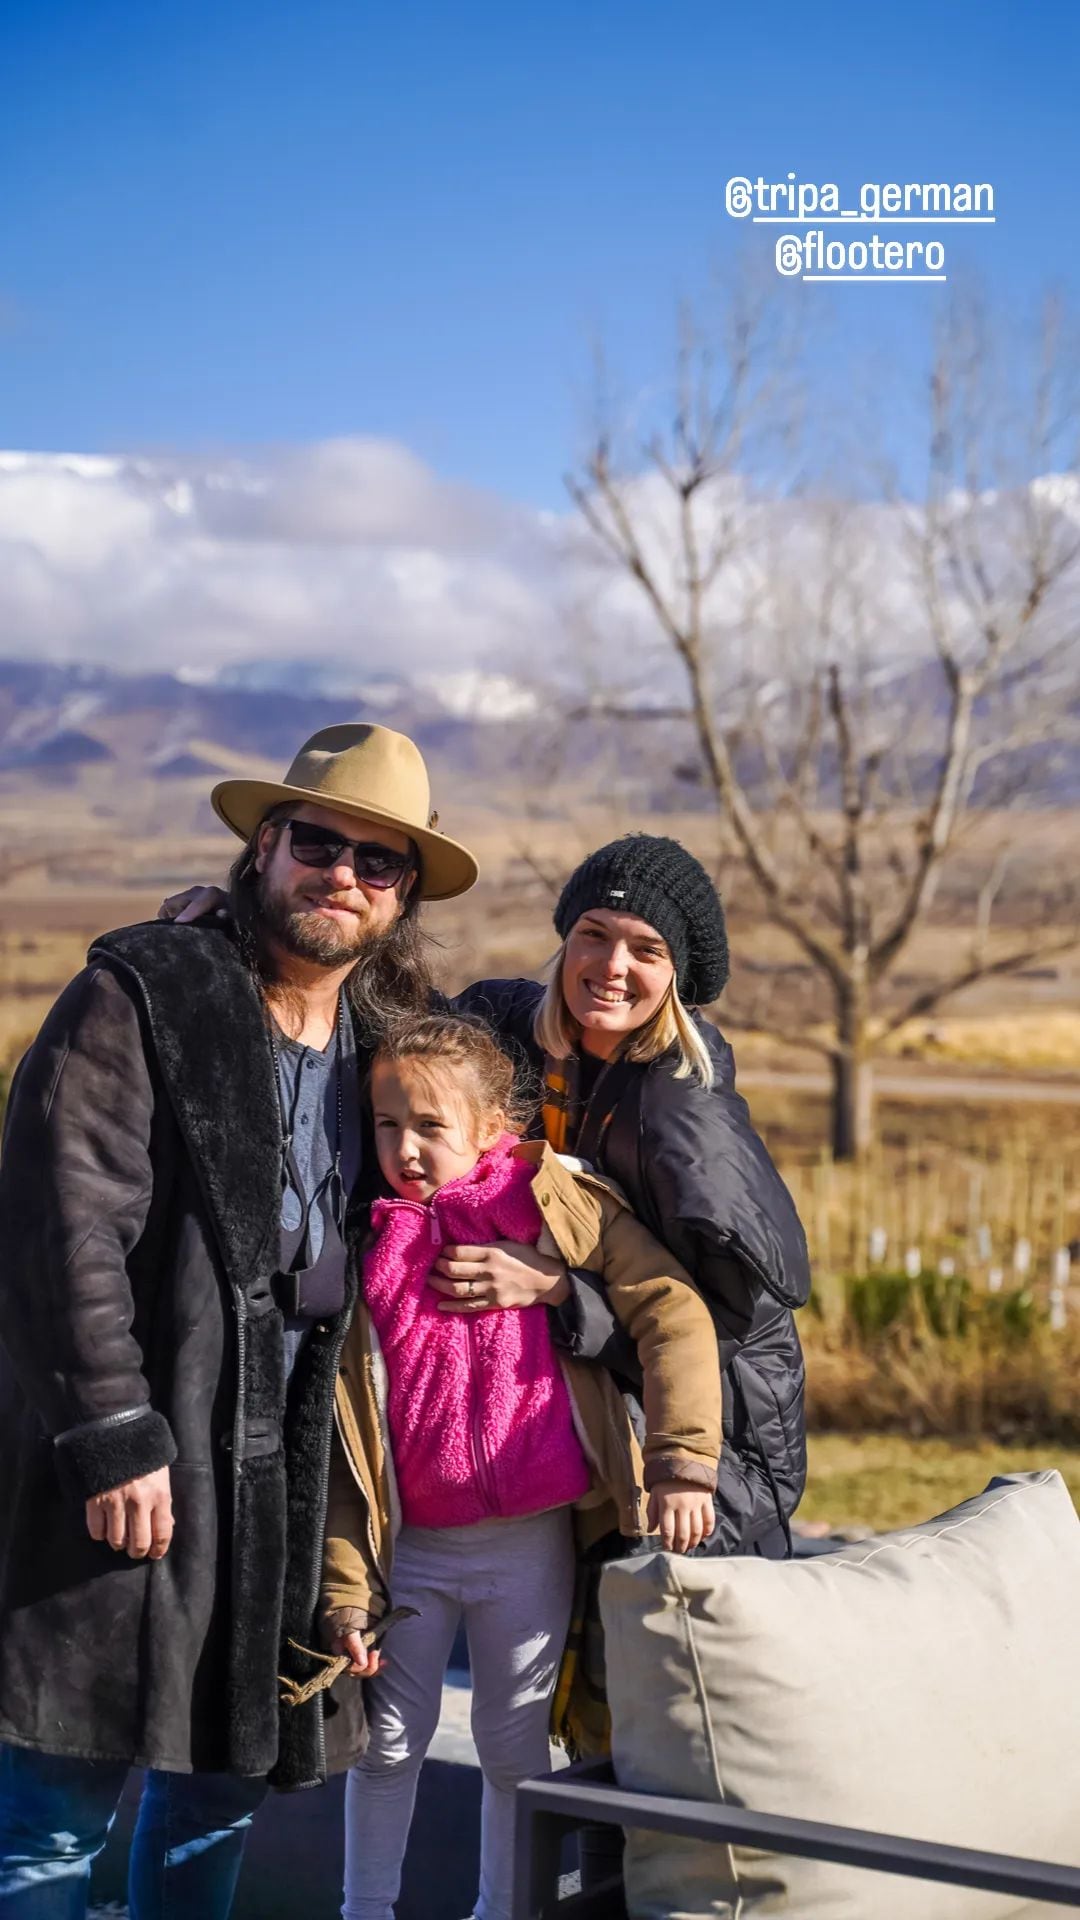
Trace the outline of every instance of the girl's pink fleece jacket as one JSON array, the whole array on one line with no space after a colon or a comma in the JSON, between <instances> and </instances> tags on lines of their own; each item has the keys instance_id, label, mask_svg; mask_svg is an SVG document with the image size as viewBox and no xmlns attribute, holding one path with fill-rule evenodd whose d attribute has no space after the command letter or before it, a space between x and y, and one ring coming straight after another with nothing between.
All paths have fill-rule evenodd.
<instances>
[{"instance_id":1,"label":"girl's pink fleece jacket","mask_svg":"<svg viewBox=\"0 0 1080 1920\"><path fill-rule=\"evenodd\" d=\"M371 1213L378 1239L363 1259L363 1292L384 1354L389 1378L387 1417L404 1523L432 1529L468 1525L493 1517L517 1517L576 1501L587 1491L591 1476L573 1425L569 1393L550 1339L546 1311L542 1306L469 1315L439 1313L439 1295L427 1284L432 1267L446 1244L481 1245L501 1238L535 1244L543 1224L531 1187L536 1168L514 1157L515 1137L506 1133L467 1176L446 1185L425 1203L397 1198L376 1200Z\"/></svg>"}]
</instances>

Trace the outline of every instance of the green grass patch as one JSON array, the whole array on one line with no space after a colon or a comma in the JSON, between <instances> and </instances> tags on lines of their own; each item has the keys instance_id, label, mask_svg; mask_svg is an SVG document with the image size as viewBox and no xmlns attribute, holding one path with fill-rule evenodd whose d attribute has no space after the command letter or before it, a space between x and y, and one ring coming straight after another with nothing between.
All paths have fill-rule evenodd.
<instances>
[{"instance_id":1,"label":"green grass patch","mask_svg":"<svg viewBox=\"0 0 1080 1920\"><path fill-rule=\"evenodd\" d=\"M808 1486L797 1517L811 1521L825 1521L837 1527L864 1526L881 1531L919 1523L982 1491L994 1474L1052 1468L1060 1470L1076 1503L1080 1506L1080 1448L1055 1445L1008 1446L987 1442L955 1445L937 1438L911 1439L903 1436L824 1433L810 1436Z\"/></svg>"}]
</instances>

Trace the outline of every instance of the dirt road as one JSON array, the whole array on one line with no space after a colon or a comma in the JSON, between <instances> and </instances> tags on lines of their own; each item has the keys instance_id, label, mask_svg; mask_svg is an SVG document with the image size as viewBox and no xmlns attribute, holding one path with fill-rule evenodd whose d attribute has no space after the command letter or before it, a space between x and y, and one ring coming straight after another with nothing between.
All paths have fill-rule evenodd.
<instances>
[{"instance_id":1,"label":"dirt road","mask_svg":"<svg viewBox=\"0 0 1080 1920\"><path fill-rule=\"evenodd\" d=\"M1069 1080L1013 1077L1002 1074L988 1075L888 1069L874 1074L875 1096L893 1099L909 1099L923 1103L947 1099L972 1104L1005 1101L1054 1104L1080 1104L1080 1077ZM760 1087L809 1094L827 1094L831 1088L827 1074L750 1067L738 1070L737 1085L744 1090Z\"/></svg>"}]
</instances>

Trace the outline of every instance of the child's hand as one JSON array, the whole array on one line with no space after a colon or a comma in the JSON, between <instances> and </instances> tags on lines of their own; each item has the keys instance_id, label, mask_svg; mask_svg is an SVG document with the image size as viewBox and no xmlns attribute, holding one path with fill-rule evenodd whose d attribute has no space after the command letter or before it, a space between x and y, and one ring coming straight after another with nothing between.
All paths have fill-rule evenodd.
<instances>
[{"instance_id":1,"label":"child's hand","mask_svg":"<svg viewBox=\"0 0 1080 1920\"><path fill-rule=\"evenodd\" d=\"M715 1525L715 1513L712 1494L701 1488L691 1487L680 1481L658 1483L651 1491L648 1504L647 1522L650 1533L659 1533L664 1549L670 1552L688 1553L713 1533Z\"/></svg>"},{"instance_id":2,"label":"child's hand","mask_svg":"<svg viewBox=\"0 0 1080 1920\"><path fill-rule=\"evenodd\" d=\"M337 1654L348 1654L353 1662L346 1671L349 1676L371 1678L380 1671L381 1655L378 1647L368 1648L364 1646L361 1633L355 1629L348 1632L333 1635L331 1651Z\"/></svg>"},{"instance_id":3,"label":"child's hand","mask_svg":"<svg viewBox=\"0 0 1080 1920\"><path fill-rule=\"evenodd\" d=\"M323 1641L334 1655L348 1654L352 1663L346 1671L349 1676L371 1678L380 1670L381 1656L377 1646L368 1647L364 1643L363 1634L371 1625L369 1617L360 1609L353 1607L340 1607L327 1610L322 1623Z\"/></svg>"}]
</instances>

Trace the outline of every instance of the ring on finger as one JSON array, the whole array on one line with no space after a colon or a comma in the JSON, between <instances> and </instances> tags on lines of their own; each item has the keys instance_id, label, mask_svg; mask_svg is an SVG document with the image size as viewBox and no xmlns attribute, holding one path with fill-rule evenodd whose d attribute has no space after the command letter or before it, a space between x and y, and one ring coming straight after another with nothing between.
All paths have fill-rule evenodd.
<instances>
[{"instance_id":1,"label":"ring on finger","mask_svg":"<svg viewBox=\"0 0 1080 1920\"><path fill-rule=\"evenodd\" d=\"M475 1280L471 1276L466 1283L466 1299L471 1302L474 1297Z\"/></svg>"}]
</instances>

